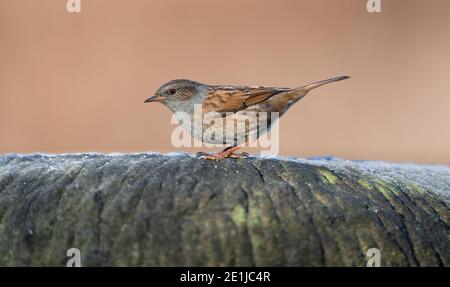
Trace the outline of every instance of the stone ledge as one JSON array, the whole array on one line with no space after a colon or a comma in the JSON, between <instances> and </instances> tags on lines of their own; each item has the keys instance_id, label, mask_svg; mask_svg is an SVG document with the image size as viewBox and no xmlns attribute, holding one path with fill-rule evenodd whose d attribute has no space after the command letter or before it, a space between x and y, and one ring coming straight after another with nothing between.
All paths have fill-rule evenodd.
<instances>
[{"instance_id":1,"label":"stone ledge","mask_svg":"<svg viewBox=\"0 0 450 287\"><path fill-rule=\"evenodd\" d=\"M381 266L450 266L450 168L446 167L365 162L353 162L334 159L303 160L297 159L271 159L255 158L214 162L198 159L187 154L165 155L153 154L131 154L5 155L0 157L0 266L65 266L67 249L74 247L81 251L82 266L365 266L367 261L366 253L369 248L381 249Z\"/></svg>"}]
</instances>

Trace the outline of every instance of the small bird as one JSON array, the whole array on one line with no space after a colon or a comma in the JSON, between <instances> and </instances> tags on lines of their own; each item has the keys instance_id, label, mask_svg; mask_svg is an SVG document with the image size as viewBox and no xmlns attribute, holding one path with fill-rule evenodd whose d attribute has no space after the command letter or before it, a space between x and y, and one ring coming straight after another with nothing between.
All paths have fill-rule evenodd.
<instances>
[{"instance_id":1,"label":"small bird","mask_svg":"<svg viewBox=\"0 0 450 287\"><path fill-rule=\"evenodd\" d=\"M348 76L342 76L316 82L296 88L289 88L267 87L210 85L184 79L173 80L164 84L156 91L155 95L145 100L145 103L154 102L162 103L170 109L183 127L195 138L203 142L215 144L230 144L227 148L221 152L213 154L200 153L201 157L212 160L221 160L227 158L240 158L246 156L246 153L236 153L237 150L250 141L258 138L263 134L270 130L271 125L293 105L313 89L332 82L348 79ZM245 129L222 129L223 124L218 125L214 122L220 120L226 121L230 119L244 124ZM248 124L248 117L250 113L256 114L258 124L254 125ZM261 114L269 115L265 118L266 129L262 129L259 120ZM196 113L196 107L201 107L201 114ZM271 114L275 112L279 117L272 119ZM209 115L209 120L205 120L205 115Z\"/></svg>"}]
</instances>

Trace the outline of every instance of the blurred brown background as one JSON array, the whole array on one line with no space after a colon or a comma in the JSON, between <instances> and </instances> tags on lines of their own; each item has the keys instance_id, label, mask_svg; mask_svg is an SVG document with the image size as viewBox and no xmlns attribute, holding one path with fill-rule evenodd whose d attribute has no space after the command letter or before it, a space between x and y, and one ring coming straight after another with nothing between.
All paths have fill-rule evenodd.
<instances>
[{"instance_id":1,"label":"blurred brown background","mask_svg":"<svg viewBox=\"0 0 450 287\"><path fill-rule=\"evenodd\" d=\"M331 155L349 159L363 159L450 164L450 1L382 0L382 12L370 14L366 9L366 0L283 0L279 1L249 0L81 0L82 12L71 14L66 11L66 0L0 0L0 153L17 152L50 152L54 153L94 151L108 152L173 151L170 141L172 129L169 110L160 105L144 105L143 101L163 83L174 78L187 78L207 83L246 85L267 85L292 87L330 77L348 74L352 79L326 86L316 90L290 110L280 123L281 155L301 157ZM189 149L183 151L193 152L199 149Z\"/></svg>"}]
</instances>

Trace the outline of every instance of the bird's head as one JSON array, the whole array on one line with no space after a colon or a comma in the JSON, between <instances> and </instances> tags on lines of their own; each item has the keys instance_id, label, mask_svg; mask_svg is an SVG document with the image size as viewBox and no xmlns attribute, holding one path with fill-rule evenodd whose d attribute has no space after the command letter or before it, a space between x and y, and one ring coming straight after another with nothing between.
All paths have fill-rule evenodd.
<instances>
[{"instance_id":1,"label":"bird's head","mask_svg":"<svg viewBox=\"0 0 450 287\"><path fill-rule=\"evenodd\" d=\"M201 88L202 84L190 80L181 79L177 80L173 80L162 85L156 92L154 96L152 96L145 100L145 103L154 102L158 102L163 104L171 108L183 103L190 102L196 95Z\"/></svg>"}]
</instances>

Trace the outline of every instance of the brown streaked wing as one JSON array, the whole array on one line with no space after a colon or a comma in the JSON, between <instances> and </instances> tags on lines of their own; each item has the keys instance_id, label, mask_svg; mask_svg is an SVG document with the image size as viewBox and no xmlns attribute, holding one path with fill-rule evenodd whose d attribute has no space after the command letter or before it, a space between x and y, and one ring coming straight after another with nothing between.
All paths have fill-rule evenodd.
<instances>
[{"instance_id":1,"label":"brown streaked wing","mask_svg":"<svg viewBox=\"0 0 450 287\"><path fill-rule=\"evenodd\" d=\"M223 113L230 112L236 112L264 101L276 94L289 90L290 89L284 88L258 87L214 87L205 98L202 105L204 113L213 112Z\"/></svg>"}]
</instances>

